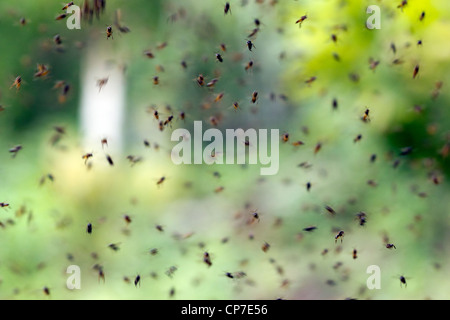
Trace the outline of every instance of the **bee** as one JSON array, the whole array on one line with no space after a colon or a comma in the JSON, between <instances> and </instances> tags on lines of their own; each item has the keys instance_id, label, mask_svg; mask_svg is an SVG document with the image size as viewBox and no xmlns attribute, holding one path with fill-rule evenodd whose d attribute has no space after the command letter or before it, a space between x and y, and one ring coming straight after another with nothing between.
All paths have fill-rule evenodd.
<instances>
[{"instance_id":1,"label":"bee","mask_svg":"<svg viewBox=\"0 0 450 320\"><path fill-rule=\"evenodd\" d=\"M9 203L3 202L1 202L0 205L1 208L5 208L9 207Z\"/></svg>"},{"instance_id":2,"label":"bee","mask_svg":"<svg viewBox=\"0 0 450 320\"><path fill-rule=\"evenodd\" d=\"M45 286L43 289L43 293L48 296L50 296L50 289L49 288Z\"/></svg>"},{"instance_id":3,"label":"bee","mask_svg":"<svg viewBox=\"0 0 450 320\"><path fill-rule=\"evenodd\" d=\"M165 68L161 65L157 65L155 68L156 72L165 72Z\"/></svg>"},{"instance_id":4,"label":"bee","mask_svg":"<svg viewBox=\"0 0 450 320\"><path fill-rule=\"evenodd\" d=\"M150 148L151 146L150 142L148 140L144 140L143 142L145 147Z\"/></svg>"},{"instance_id":5,"label":"bee","mask_svg":"<svg viewBox=\"0 0 450 320\"><path fill-rule=\"evenodd\" d=\"M111 26L107 26L106 31L107 39L111 38L113 39L112 35L113 33L112 26L110 25Z\"/></svg>"},{"instance_id":6,"label":"bee","mask_svg":"<svg viewBox=\"0 0 450 320\"><path fill-rule=\"evenodd\" d=\"M253 67L254 63L251 59L246 65L245 68L246 72L247 71L251 69Z\"/></svg>"},{"instance_id":7,"label":"bee","mask_svg":"<svg viewBox=\"0 0 450 320\"><path fill-rule=\"evenodd\" d=\"M369 68L374 71L375 71L376 67L379 65L380 61L374 60L373 58L369 58Z\"/></svg>"},{"instance_id":8,"label":"bee","mask_svg":"<svg viewBox=\"0 0 450 320\"><path fill-rule=\"evenodd\" d=\"M314 76L313 76L304 82L307 84L310 85L318 78Z\"/></svg>"},{"instance_id":9,"label":"bee","mask_svg":"<svg viewBox=\"0 0 450 320\"><path fill-rule=\"evenodd\" d=\"M164 227L161 225L155 225L155 228L160 232L164 232Z\"/></svg>"},{"instance_id":10,"label":"bee","mask_svg":"<svg viewBox=\"0 0 450 320\"><path fill-rule=\"evenodd\" d=\"M357 215L356 213L356 217L359 221L360 226L364 226L367 221L367 217L366 213L361 211Z\"/></svg>"},{"instance_id":11,"label":"bee","mask_svg":"<svg viewBox=\"0 0 450 320\"><path fill-rule=\"evenodd\" d=\"M158 180L156 184L159 186L159 185L163 185L162 184L165 180L166 179L164 176L162 177Z\"/></svg>"},{"instance_id":12,"label":"bee","mask_svg":"<svg viewBox=\"0 0 450 320\"><path fill-rule=\"evenodd\" d=\"M402 2L396 7L398 8L402 9L400 10L403 11L403 9L407 4L407 0L402 0Z\"/></svg>"},{"instance_id":13,"label":"bee","mask_svg":"<svg viewBox=\"0 0 450 320\"><path fill-rule=\"evenodd\" d=\"M256 222L254 221L260 222L260 217L258 213L259 212L254 211L256 212L254 212L251 214L252 216L250 223Z\"/></svg>"},{"instance_id":14,"label":"bee","mask_svg":"<svg viewBox=\"0 0 450 320\"><path fill-rule=\"evenodd\" d=\"M86 232L89 234L92 234L92 231L93 227L91 223L88 223L86 228Z\"/></svg>"},{"instance_id":15,"label":"bee","mask_svg":"<svg viewBox=\"0 0 450 320\"><path fill-rule=\"evenodd\" d=\"M366 110L364 112L363 116L361 118L362 121L366 123L370 121L369 113L370 111L367 107Z\"/></svg>"},{"instance_id":16,"label":"bee","mask_svg":"<svg viewBox=\"0 0 450 320\"><path fill-rule=\"evenodd\" d=\"M110 166L114 166L114 163L110 155L106 155L106 158Z\"/></svg>"},{"instance_id":17,"label":"bee","mask_svg":"<svg viewBox=\"0 0 450 320\"><path fill-rule=\"evenodd\" d=\"M212 264L210 254L208 252L204 252L203 257L203 262L208 265L209 268Z\"/></svg>"},{"instance_id":18,"label":"bee","mask_svg":"<svg viewBox=\"0 0 450 320\"><path fill-rule=\"evenodd\" d=\"M299 146L304 145L304 142L299 140L297 141L292 142L292 145L296 147Z\"/></svg>"},{"instance_id":19,"label":"bee","mask_svg":"<svg viewBox=\"0 0 450 320\"><path fill-rule=\"evenodd\" d=\"M269 249L270 248L270 244L266 242L264 242L264 244L262 246L262 251L266 253Z\"/></svg>"},{"instance_id":20,"label":"bee","mask_svg":"<svg viewBox=\"0 0 450 320\"><path fill-rule=\"evenodd\" d=\"M215 193L219 193L223 191L224 189L224 187L222 186L220 186L214 189L214 191Z\"/></svg>"},{"instance_id":21,"label":"bee","mask_svg":"<svg viewBox=\"0 0 450 320\"><path fill-rule=\"evenodd\" d=\"M105 282L105 275L103 269L102 265L101 267L100 265L98 268L98 279L99 283L101 278L103 281L104 284Z\"/></svg>"},{"instance_id":22,"label":"bee","mask_svg":"<svg viewBox=\"0 0 450 320\"><path fill-rule=\"evenodd\" d=\"M59 15L54 19L56 20L60 20L64 19L69 15L66 13L64 13Z\"/></svg>"},{"instance_id":23,"label":"bee","mask_svg":"<svg viewBox=\"0 0 450 320\"><path fill-rule=\"evenodd\" d=\"M85 164L87 163L88 159L93 157L93 153L87 153L83 155L82 158L83 159L85 160Z\"/></svg>"},{"instance_id":24,"label":"bee","mask_svg":"<svg viewBox=\"0 0 450 320\"><path fill-rule=\"evenodd\" d=\"M349 76L350 80L356 83L359 82L360 78L360 76L356 73L350 73Z\"/></svg>"},{"instance_id":25,"label":"bee","mask_svg":"<svg viewBox=\"0 0 450 320\"><path fill-rule=\"evenodd\" d=\"M416 65L413 72L413 78L414 80L417 76L419 71L419 65Z\"/></svg>"},{"instance_id":26,"label":"bee","mask_svg":"<svg viewBox=\"0 0 450 320\"><path fill-rule=\"evenodd\" d=\"M359 134L354 138L353 142L354 140L354 144L355 143L361 140L362 139L362 135L360 134Z\"/></svg>"},{"instance_id":27,"label":"bee","mask_svg":"<svg viewBox=\"0 0 450 320\"><path fill-rule=\"evenodd\" d=\"M21 17L19 21L19 22L21 26L25 26L27 24L27 20L23 17Z\"/></svg>"},{"instance_id":28,"label":"bee","mask_svg":"<svg viewBox=\"0 0 450 320\"><path fill-rule=\"evenodd\" d=\"M334 51L332 55L335 60L335 61L340 62L341 59L340 58L339 54L335 52Z\"/></svg>"},{"instance_id":29,"label":"bee","mask_svg":"<svg viewBox=\"0 0 450 320\"><path fill-rule=\"evenodd\" d=\"M61 9L64 10L65 10L74 4L74 2L72 1L68 3Z\"/></svg>"},{"instance_id":30,"label":"bee","mask_svg":"<svg viewBox=\"0 0 450 320\"><path fill-rule=\"evenodd\" d=\"M357 259L357 250L355 249L354 248L352 253L353 255L353 259Z\"/></svg>"},{"instance_id":31,"label":"bee","mask_svg":"<svg viewBox=\"0 0 450 320\"><path fill-rule=\"evenodd\" d=\"M240 109L239 103L238 102L234 102L232 105L232 106L236 112L239 108Z\"/></svg>"},{"instance_id":32,"label":"bee","mask_svg":"<svg viewBox=\"0 0 450 320\"><path fill-rule=\"evenodd\" d=\"M318 228L315 226L310 226L305 228L304 227L303 231L310 232L312 232Z\"/></svg>"},{"instance_id":33,"label":"bee","mask_svg":"<svg viewBox=\"0 0 450 320\"><path fill-rule=\"evenodd\" d=\"M167 42L163 42L163 43L158 44L156 48L158 49L156 50L161 50L167 47L168 43Z\"/></svg>"},{"instance_id":34,"label":"bee","mask_svg":"<svg viewBox=\"0 0 450 320\"><path fill-rule=\"evenodd\" d=\"M52 174L47 174L43 176L42 176L40 180L39 184L42 185L46 182L44 181L48 178L52 183L54 180L54 178Z\"/></svg>"},{"instance_id":35,"label":"bee","mask_svg":"<svg viewBox=\"0 0 450 320\"><path fill-rule=\"evenodd\" d=\"M441 88L442 88L443 84L443 82L441 81L437 81L435 85L435 89L433 91L431 96L433 100L437 98L439 96Z\"/></svg>"},{"instance_id":36,"label":"bee","mask_svg":"<svg viewBox=\"0 0 450 320\"><path fill-rule=\"evenodd\" d=\"M406 288L407 285L406 280L407 279L403 276L401 276L399 277L400 283L401 288L403 283L404 284Z\"/></svg>"},{"instance_id":37,"label":"bee","mask_svg":"<svg viewBox=\"0 0 450 320\"><path fill-rule=\"evenodd\" d=\"M138 156L130 155L129 155L126 157L128 161L129 160L132 165L133 167L134 165L135 164L139 162L142 161L142 158Z\"/></svg>"},{"instance_id":38,"label":"bee","mask_svg":"<svg viewBox=\"0 0 450 320\"><path fill-rule=\"evenodd\" d=\"M255 91L252 93L252 97L251 99L252 103L256 103L258 97L258 93L259 92Z\"/></svg>"},{"instance_id":39,"label":"bee","mask_svg":"<svg viewBox=\"0 0 450 320\"><path fill-rule=\"evenodd\" d=\"M174 117L175 116L171 115L164 121L163 125L164 123L164 126L170 125L170 127Z\"/></svg>"},{"instance_id":40,"label":"bee","mask_svg":"<svg viewBox=\"0 0 450 320\"><path fill-rule=\"evenodd\" d=\"M392 42L391 41L390 48L393 52L395 55L396 53L396 47L394 43Z\"/></svg>"},{"instance_id":41,"label":"bee","mask_svg":"<svg viewBox=\"0 0 450 320\"><path fill-rule=\"evenodd\" d=\"M338 269L343 265L343 263L339 261L337 262L333 265L333 269L337 270Z\"/></svg>"},{"instance_id":42,"label":"bee","mask_svg":"<svg viewBox=\"0 0 450 320\"><path fill-rule=\"evenodd\" d=\"M331 36L331 40L335 43L337 43L337 35L336 34L332 34Z\"/></svg>"},{"instance_id":43,"label":"bee","mask_svg":"<svg viewBox=\"0 0 450 320\"><path fill-rule=\"evenodd\" d=\"M303 15L302 17L295 22L295 24L299 24L299 28L301 28L302 23L307 19L307 15Z\"/></svg>"},{"instance_id":44,"label":"bee","mask_svg":"<svg viewBox=\"0 0 450 320\"><path fill-rule=\"evenodd\" d=\"M306 190L309 192L311 188L311 182L307 182L306 185Z\"/></svg>"},{"instance_id":45,"label":"bee","mask_svg":"<svg viewBox=\"0 0 450 320\"><path fill-rule=\"evenodd\" d=\"M256 48L251 40L248 40L246 43L249 50L250 51L252 51L252 48Z\"/></svg>"},{"instance_id":46,"label":"bee","mask_svg":"<svg viewBox=\"0 0 450 320\"><path fill-rule=\"evenodd\" d=\"M58 97L58 102L62 104L63 103L66 101L68 93L70 89L70 85L68 84L63 84L63 88L59 96Z\"/></svg>"},{"instance_id":47,"label":"bee","mask_svg":"<svg viewBox=\"0 0 450 320\"><path fill-rule=\"evenodd\" d=\"M223 99L224 93L222 92L218 94L217 95L214 100L214 102L218 102Z\"/></svg>"},{"instance_id":48,"label":"bee","mask_svg":"<svg viewBox=\"0 0 450 320\"><path fill-rule=\"evenodd\" d=\"M12 158L15 158L19 151L22 150L23 147L20 145L18 145L14 147L9 149L9 152L12 153Z\"/></svg>"},{"instance_id":49,"label":"bee","mask_svg":"<svg viewBox=\"0 0 450 320\"><path fill-rule=\"evenodd\" d=\"M219 79L215 78L213 79L205 85L207 86L205 87L212 88L213 88L218 81L218 80Z\"/></svg>"},{"instance_id":50,"label":"bee","mask_svg":"<svg viewBox=\"0 0 450 320\"><path fill-rule=\"evenodd\" d=\"M184 60L183 59L180 63L183 69L187 69L188 65L187 67L187 62Z\"/></svg>"},{"instance_id":51,"label":"bee","mask_svg":"<svg viewBox=\"0 0 450 320\"><path fill-rule=\"evenodd\" d=\"M56 45L60 45L62 44L62 40L60 35L58 34L57 34L53 37L53 41L54 41Z\"/></svg>"},{"instance_id":52,"label":"bee","mask_svg":"<svg viewBox=\"0 0 450 320\"><path fill-rule=\"evenodd\" d=\"M149 50L145 50L147 51L144 51L144 55L151 59L153 59L155 57L153 53Z\"/></svg>"},{"instance_id":53,"label":"bee","mask_svg":"<svg viewBox=\"0 0 450 320\"><path fill-rule=\"evenodd\" d=\"M219 124L220 118L217 116L211 116L209 119L210 124L213 126L217 126Z\"/></svg>"},{"instance_id":54,"label":"bee","mask_svg":"<svg viewBox=\"0 0 450 320\"><path fill-rule=\"evenodd\" d=\"M317 143L314 149L314 154L317 154L321 149L322 145L319 141L319 143Z\"/></svg>"},{"instance_id":55,"label":"bee","mask_svg":"<svg viewBox=\"0 0 450 320\"><path fill-rule=\"evenodd\" d=\"M126 214L124 216L123 214L123 219L124 219L127 225L132 222L132 220L130 216Z\"/></svg>"},{"instance_id":56,"label":"bee","mask_svg":"<svg viewBox=\"0 0 450 320\"><path fill-rule=\"evenodd\" d=\"M159 120L159 112L154 108L156 107L151 107L149 108L153 109L153 115L156 120Z\"/></svg>"},{"instance_id":57,"label":"bee","mask_svg":"<svg viewBox=\"0 0 450 320\"><path fill-rule=\"evenodd\" d=\"M224 9L224 15L228 14L229 12L231 15L231 7L229 2L226 2Z\"/></svg>"},{"instance_id":58,"label":"bee","mask_svg":"<svg viewBox=\"0 0 450 320\"><path fill-rule=\"evenodd\" d=\"M153 83L154 85L158 85L159 83L159 77L158 76L154 76L153 79Z\"/></svg>"},{"instance_id":59,"label":"bee","mask_svg":"<svg viewBox=\"0 0 450 320\"><path fill-rule=\"evenodd\" d=\"M140 287L141 279L140 275L137 275L134 281L135 288L136 286L137 288L138 283Z\"/></svg>"},{"instance_id":60,"label":"bee","mask_svg":"<svg viewBox=\"0 0 450 320\"><path fill-rule=\"evenodd\" d=\"M186 115L184 111L180 111L179 114L179 119L183 120L184 122Z\"/></svg>"},{"instance_id":61,"label":"bee","mask_svg":"<svg viewBox=\"0 0 450 320\"><path fill-rule=\"evenodd\" d=\"M198 85L200 86L204 86L205 82L204 81L204 76L201 74L199 74L196 80Z\"/></svg>"},{"instance_id":62,"label":"bee","mask_svg":"<svg viewBox=\"0 0 450 320\"><path fill-rule=\"evenodd\" d=\"M386 243L386 248L388 249L392 249L392 248L396 249L395 245L390 243Z\"/></svg>"},{"instance_id":63,"label":"bee","mask_svg":"<svg viewBox=\"0 0 450 320\"><path fill-rule=\"evenodd\" d=\"M336 213L336 211L331 207L327 205L326 207L325 205L325 208L333 217Z\"/></svg>"},{"instance_id":64,"label":"bee","mask_svg":"<svg viewBox=\"0 0 450 320\"><path fill-rule=\"evenodd\" d=\"M423 20L425 17L425 11L422 11L422 12L419 19L420 21L424 21Z\"/></svg>"},{"instance_id":65,"label":"bee","mask_svg":"<svg viewBox=\"0 0 450 320\"><path fill-rule=\"evenodd\" d=\"M441 182L441 178L436 174L432 174L431 178L432 182L436 185L439 185Z\"/></svg>"},{"instance_id":66,"label":"bee","mask_svg":"<svg viewBox=\"0 0 450 320\"><path fill-rule=\"evenodd\" d=\"M368 179L367 184L372 187L376 187L377 185L377 183L373 180L369 180Z\"/></svg>"},{"instance_id":67,"label":"bee","mask_svg":"<svg viewBox=\"0 0 450 320\"><path fill-rule=\"evenodd\" d=\"M174 274L177 270L178 268L176 266L171 266L166 272L165 271L166 275L170 277L171 278L172 278Z\"/></svg>"},{"instance_id":68,"label":"bee","mask_svg":"<svg viewBox=\"0 0 450 320\"><path fill-rule=\"evenodd\" d=\"M376 161L377 155L376 154L372 154L370 158L370 162L373 163Z\"/></svg>"},{"instance_id":69,"label":"bee","mask_svg":"<svg viewBox=\"0 0 450 320\"><path fill-rule=\"evenodd\" d=\"M324 256L328 253L328 249L325 248L321 253L322 256Z\"/></svg>"},{"instance_id":70,"label":"bee","mask_svg":"<svg viewBox=\"0 0 450 320\"><path fill-rule=\"evenodd\" d=\"M344 231L341 230L335 237L335 244L340 237L341 240L341 244L344 236Z\"/></svg>"},{"instance_id":71,"label":"bee","mask_svg":"<svg viewBox=\"0 0 450 320\"><path fill-rule=\"evenodd\" d=\"M404 156L410 154L413 150L413 148L409 146L410 147L405 147L401 149L399 154L400 156Z\"/></svg>"},{"instance_id":72,"label":"bee","mask_svg":"<svg viewBox=\"0 0 450 320\"><path fill-rule=\"evenodd\" d=\"M17 90L19 90L21 86L22 82L22 78L21 76L17 76L14 81L12 85L11 84L10 89L15 86Z\"/></svg>"},{"instance_id":73,"label":"bee","mask_svg":"<svg viewBox=\"0 0 450 320\"><path fill-rule=\"evenodd\" d=\"M223 57L220 55L222 54L216 53L215 56L218 61L222 63L223 63Z\"/></svg>"},{"instance_id":74,"label":"bee","mask_svg":"<svg viewBox=\"0 0 450 320\"><path fill-rule=\"evenodd\" d=\"M399 65L404 63L405 62L401 59L397 58L398 59L395 59L391 62L395 65Z\"/></svg>"},{"instance_id":75,"label":"bee","mask_svg":"<svg viewBox=\"0 0 450 320\"><path fill-rule=\"evenodd\" d=\"M41 64L37 64L37 71L34 75L35 78L42 77L43 77L49 74L48 66Z\"/></svg>"},{"instance_id":76,"label":"bee","mask_svg":"<svg viewBox=\"0 0 450 320\"><path fill-rule=\"evenodd\" d=\"M248 38L252 38L253 37L257 34L260 29L258 28L254 28L250 34L249 33Z\"/></svg>"},{"instance_id":77,"label":"bee","mask_svg":"<svg viewBox=\"0 0 450 320\"><path fill-rule=\"evenodd\" d=\"M109 78L107 77L105 78L104 78L97 80L97 85L99 88L99 93L103 87L103 86L107 84Z\"/></svg>"},{"instance_id":78,"label":"bee","mask_svg":"<svg viewBox=\"0 0 450 320\"><path fill-rule=\"evenodd\" d=\"M108 247L114 251L116 251L116 252L120 250L120 246L119 248L118 244L111 243L113 244L109 244Z\"/></svg>"},{"instance_id":79,"label":"bee","mask_svg":"<svg viewBox=\"0 0 450 320\"><path fill-rule=\"evenodd\" d=\"M120 32L125 33L131 32L130 31L130 29L128 27L121 24L121 10L119 9L118 8L115 12L115 19L114 23L117 28L118 28Z\"/></svg>"},{"instance_id":80,"label":"bee","mask_svg":"<svg viewBox=\"0 0 450 320\"><path fill-rule=\"evenodd\" d=\"M338 107L338 101L335 97L332 102L332 106L333 110L336 110Z\"/></svg>"}]
</instances>

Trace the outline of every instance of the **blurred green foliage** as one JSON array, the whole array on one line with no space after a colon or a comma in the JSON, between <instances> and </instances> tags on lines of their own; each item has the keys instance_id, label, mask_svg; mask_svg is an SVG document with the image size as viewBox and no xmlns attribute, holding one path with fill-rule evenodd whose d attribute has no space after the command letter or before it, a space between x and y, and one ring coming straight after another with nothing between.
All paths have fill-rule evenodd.
<instances>
[{"instance_id":1,"label":"blurred green foliage","mask_svg":"<svg viewBox=\"0 0 450 320\"><path fill-rule=\"evenodd\" d=\"M10 205L0 209L0 299L331 299L449 299L448 282L444 274L449 265L449 161L444 151L449 142L449 69L450 4L446 0L409 1L403 9L397 8L401 1L356 1L334 0L273 1L231 0L231 14L224 15L224 1L106 1L105 12L91 23L83 20L81 30L68 30L64 21L55 20L62 6L54 1L32 1L0 2L1 57L0 114L0 201ZM170 132L177 127L192 129L193 120L202 120L208 128L211 115L221 119L218 128L275 128L289 135L289 143L280 142L280 172L274 176L259 176L259 166L219 165L173 165L170 160ZM98 54L113 57L115 65L124 67L127 85L125 132L125 149L111 168L105 161L101 144L83 147L79 115L83 58L92 47L103 49ZM366 7L375 4L381 7L381 30L366 29ZM73 263L81 267L81 290L66 289L67 267ZM378 265L381 270L381 290L370 290L366 288L367 266ZM155 105L165 119L171 113L177 119L161 133L149 107ZM53 89L56 80L63 80L72 85L66 102L58 103L58 90ZM220 80L212 90L197 85L195 79L199 74ZM254 19L262 21L251 53L245 44L255 26ZM48 64L51 73L44 79L33 79L37 64ZM119 33L114 23L117 8L131 33ZM50 143L55 126L63 126L66 132L55 146ZM57 51L52 39L57 33L62 36L64 52ZM223 42L227 47L222 64L214 59ZM355 215L362 210L367 214L367 225L360 226ZM80 156L94 149L90 170ZM247 277L230 280L224 273L244 271ZM130 154L141 156L143 161L132 166L125 157ZM24 79L20 90L9 88L19 74ZM13 159L7 150L19 144L24 147ZM105 26L113 24L114 38L106 40ZM259 102L253 106L249 100L253 91L259 91ZM212 256L211 268L202 261L205 250ZM95 264L102 265L106 281L100 280ZM339 230L346 231L342 243L333 239ZM370 122L360 121L366 109L370 110ZM399 275L407 277L408 287L400 287ZM397 249L385 249L385 235ZM214 104L214 96L224 91L223 101ZM319 228L310 234L302 230L312 224ZM142 280L137 289L132 282L139 273ZM404 147L412 147L411 154L399 156ZM160 76L160 86L151 84L154 75ZM324 206L331 206L337 213L331 217ZM260 249L265 241L271 245L267 253ZM86 233L87 223L93 223L93 234ZM178 269L171 277L166 274L173 265ZM156 58L145 57L144 50L151 50ZM240 111L231 108L233 101L240 102ZM413 80L414 66L420 65L418 76ZM251 70L244 70L250 59L255 63ZM108 247L112 242L120 246L117 252ZM184 122L178 117L180 111L187 113ZM143 145L144 138L152 142L149 149ZM301 147L290 144L298 140L305 142ZM44 295L43 288L50 287L50 297ZM301 27L294 22L306 15ZM127 225L123 214L128 214L132 221ZM157 45L166 42L168 47L158 50ZM159 249L156 255L148 254L151 248ZM163 176L167 178L161 186L156 183ZM358 250L358 259L351 257L354 249ZM156 224L165 227L163 232L156 230ZM372 70L370 61L380 61ZM334 98L338 103L336 110L331 106ZM373 163L369 160L372 154L378 155ZM298 167L306 161L311 167ZM362 141L353 141L361 133ZM18 23L25 16L27 24ZM251 218L258 211L259 220Z\"/></svg>"}]
</instances>

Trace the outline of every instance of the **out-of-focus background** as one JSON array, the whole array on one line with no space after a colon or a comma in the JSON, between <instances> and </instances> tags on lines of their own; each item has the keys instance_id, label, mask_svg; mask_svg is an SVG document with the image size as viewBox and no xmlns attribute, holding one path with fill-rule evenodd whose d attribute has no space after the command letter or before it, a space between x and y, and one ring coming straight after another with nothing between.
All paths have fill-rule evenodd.
<instances>
[{"instance_id":1,"label":"out-of-focus background","mask_svg":"<svg viewBox=\"0 0 450 320\"><path fill-rule=\"evenodd\" d=\"M64 4L57 1L0 1L0 226L0 299L449 299L449 170L450 134L449 130L450 4L447 0L403 1L288 0L229 0L230 10L225 14L226 1L175 0L165 1L73 1L82 11L81 30L66 27L67 17L56 21ZM203 129L280 129L280 171L274 176L260 176L260 165L173 165L170 156L172 131L177 128L192 129L194 120L203 121ZM66 285L69 265L80 266L81 290L69 290ZM368 5L380 6L381 28L370 30L366 27ZM377 265L381 270L380 289L367 289L368 266ZM253 91L259 92L256 103L251 102ZM196 82L200 74L204 76L203 87ZM365 212L366 224L357 217ZM334 240L341 229L345 237ZM211 265L203 260L207 251ZM247 40L255 45L250 52ZM140 284L133 284L139 274Z\"/></svg>"}]
</instances>

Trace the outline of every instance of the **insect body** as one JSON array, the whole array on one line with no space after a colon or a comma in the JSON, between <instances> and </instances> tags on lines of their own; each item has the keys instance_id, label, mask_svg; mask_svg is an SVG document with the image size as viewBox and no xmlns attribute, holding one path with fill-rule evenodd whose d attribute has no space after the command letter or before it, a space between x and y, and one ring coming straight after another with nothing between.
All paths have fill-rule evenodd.
<instances>
[{"instance_id":1,"label":"insect body","mask_svg":"<svg viewBox=\"0 0 450 320\"><path fill-rule=\"evenodd\" d=\"M22 82L22 80L21 76L17 76L14 81L12 85L9 87L11 88L15 86L17 90L19 90L21 86Z\"/></svg>"},{"instance_id":2,"label":"insect body","mask_svg":"<svg viewBox=\"0 0 450 320\"><path fill-rule=\"evenodd\" d=\"M344 231L341 230L335 237L335 244L340 237L341 241L342 244L342 240L344 236Z\"/></svg>"},{"instance_id":3,"label":"insect body","mask_svg":"<svg viewBox=\"0 0 450 320\"><path fill-rule=\"evenodd\" d=\"M111 37L113 39L112 35L113 33L112 26L108 26L106 30L107 39L109 39Z\"/></svg>"},{"instance_id":4,"label":"insect body","mask_svg":"<svg viewBox=\"0 0 450 320\"><path fill-rule=\"evenodd\" d=\"M224 9L224 13L225 15L229 13L231 14L231 7L229 2L226 2Z\"/></svg>"},{"instance_id":5,"label":"insect body","mask_svg":"<svg viewBox=\"0 0 450 320\"><path fill-rule=\"evenodd\" d=\"M255 47L252 41L250 40L247 41L247 46L250 52L251 50L252 52L252 48L256 48Z\"/></svg>"},{"instance_id":6,"label":"insect body","mask_svg":"<svg viewBox=\"0 0 450 320\"><path fill-rule=\"evenodd\" d=\"M294 23L299 24L299 28L301 28L302 23L307 19L307 15L304 15Z\"/></svg>"}]
</instances>

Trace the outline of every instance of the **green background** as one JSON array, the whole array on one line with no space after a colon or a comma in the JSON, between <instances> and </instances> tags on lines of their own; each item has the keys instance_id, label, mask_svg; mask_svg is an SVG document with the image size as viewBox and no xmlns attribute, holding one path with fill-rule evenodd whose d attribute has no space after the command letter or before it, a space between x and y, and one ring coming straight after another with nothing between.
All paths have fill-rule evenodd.
<instances>
[{"instance_id":1,"label":"green background","mask_svg":"<svg viewBox=\"0 0 450 320\"><path fill-rule=\"evenodd\" d=\"M343 0L285 1L230 1L231 13L224 15L225 0L147 1L108 1L101 18L82 22L80 30L68 30L64 21L55 21L63 6L57 1L23 1L0 2L0 104L5 108L0 113L0 201L11 205L0 209L0 299L13 299L445 299L449 298L447 271L449 267L449 160L442 151L449 142L449 104L450 2L443 0L411 1L401 10L398 1L347 1ZM274 128L289 134L289 142L279 144L280 171L275 176L259 176L259 165L174 165L170 160L170 133L176 128L192 128L193 120L202 120L204 128L210 128L209 117L221 115L218 128ZM102 49L98 54L126 68L126 106L123 131L125 147L112 168L107 164L101 144L83 147L79 116L83 57L94 44ZM381 8L381 30L366 29L367 7L375 4ZM81 266L81 290L68 290L66 285L68 265ZM369 265L381 267L381 289L369 290L366 285ZM66 103L58 104L58 91L53 89L56 80L64 80L72 85ZM163 120L173 113L174 121L161 132L148 107L155 105ZM197 74L220 79L212 90L196 85ZM245 45L258 17L262 23L251 53ZM121 9L122 23L130 28L130 33L120 33L114 24L115 10ZM45 79L33 79L37 63L49 65L50 73ZM66 133L55 147L50 142L56 125L65 127ZM65 51L58 52L51 38L60 33ZM223 63L214 60L222 42L227 45ZM368 215L366 226L359 225L355 215L362 210ZM9 88L18 74L24 79L20 90ZM131 167L126 155L142 156L143 161ZM229 279L224 273L245 271L245 278ZM24 147L13 159L8 149L20 144ZM106 281L100 281L94 264L102 265ZM81 156L93 151L90 171ZM205 250L212 256L212 266L208 267L202 260ZM113 39L106 39L106 25L113 25ZM436 98L431 97L438 81L444 83ZM339 230L346 231L342 243L333 239ZM40 178L50 173L55 179L40 185ZM249 101L254 90L260 93L255 106ZM370 111L370 122L360 121L367 107ZM398 155L403 147L413 147L410 155ZM397 249L385 249L384 235ZM302 230L312 224L319 228L310 234ZM224 91L222 102L213 103L215 95ZM156 57L149 59L142 53L150 48ZM370 69L370 58L380 62L374 71ZM131 283L138 274L142 277L140 287ZM328 204L337 212L332 218L325 208ZM255 63L251 71L243 69L250 59ZM295 23L302 15L308 15L301 27ZM160 85L154 87L151 77L159 75ZM86 224L93 223L93 234L86 234ZM171 278L165 272L174 265L177 269ZM120 250L112 251L108 244L119 243ZM233 101L240 102L240 111L231 108ZM406 276L407 286L401 286L399 276ZM248 224L256 210L260 219ZM147 253L151 248L159 248L155 257ZM296 139L305 142L301 147L291 145ZM133 221L127 225L122 215L128 214ZM413 79L414 66L420 65L419 74ZM265 241L271 245L266 253L261 248ZM338 100L338 109L332 110L332 99ZM151 148L144 147L144 138L153 143ZM158 51L157 44L167 42L167 47ZM360 76L357 82L350 80L351 73ZM311 168L298 167L301 162L312 164ZM164 226L164 232L156 231L155 224ZM185 122L178 118L181 111L186 113ZM318 142L323 146L319 152L313 152ZM21 16L27 18L26 26L19 23ZM44 295L43 288L50 287L50 296ZM186 61L188 68L184 71L179 62ZM378 185L369 187L367 180L374 180ZM161 186L156 183L163 176L167 178ZM312 182L311 191L306 191L306 182ZM354 249L358 250L358 259L351 257ZM372 154L378 155L374 163L369 162ZM304 82L313 77L317 79L309 85ZM361 133L361 142L352 141ZM396 54L389 48L394 42Z\"/></svg>"}]
</instances>

